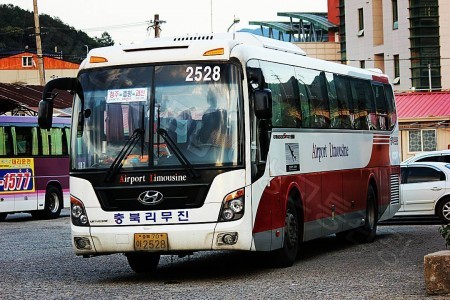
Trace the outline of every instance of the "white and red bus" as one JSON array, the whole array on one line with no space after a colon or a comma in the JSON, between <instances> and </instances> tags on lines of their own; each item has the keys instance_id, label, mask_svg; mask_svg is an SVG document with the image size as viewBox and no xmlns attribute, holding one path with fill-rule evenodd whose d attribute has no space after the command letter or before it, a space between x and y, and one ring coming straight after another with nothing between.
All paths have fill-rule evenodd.
<instances>
[{"instance_id":1,"label":"white and red bus","mask_svg":"<svg viewBox=\"0 0 450 300\"><path fill-rule=\"evenodd\" d=\"M307 57L302 50L292 44L243 33L154 39L141 44L93 49L82 64L77 78L62 78L47 83L40 106L40 125L49 127L54 89L70 90L74 92L70 171L72 240L75 253L85 257L124 252L132 269L137 272L154 272L161 255L185 254L203 250L238 250L271 252L274 265L288 266L294 263L300 242L335 234L368 243L374 239L378 221L392 217L399 208L399 173L398 129L393 93L387 77L382 74Z\"/></svg>"},{"instance_id":2,"label":"white and red bus","mask_svg":"<svg viewBox=\"0 0 450 300\"><path fill-rule=\"evenodd\" d=\"M35 218L58 218L64 205L69 208L69 157L68 153L70 137L70 118L54 118L52 127L48 129L40 129L38 125L38 118L29 116L5 116L0 116L0 221L4 221L8 214L24 212L30 212Z\"/></svg>"}]
</instances>

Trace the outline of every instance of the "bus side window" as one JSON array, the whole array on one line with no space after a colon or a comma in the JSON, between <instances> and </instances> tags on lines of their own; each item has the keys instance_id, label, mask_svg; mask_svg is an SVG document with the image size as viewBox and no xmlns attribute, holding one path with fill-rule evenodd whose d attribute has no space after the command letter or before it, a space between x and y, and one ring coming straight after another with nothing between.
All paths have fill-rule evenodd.
<instances>
[{"instance_id":1,"label":"bus side window","mask_svg":"<svg viewBox=\"0 0 450 300\"><path fill-rule=\"evenodd\" d=\"M327 93L325 73L307 69L300 68L296 68L297 80L302 84L304 84L307 90L309 105L309 114L303 115L304 127L319 128L329 128L330 122L330 114L328 97ZM302 110L305 105L302 102Z\"/></svg>"},{"instance_id":2,"label":"bus side window","mask_svg":"<svg viewBox=\"0 0 450 300\"><path fill-rule=\"evenodd\" d=\"M299 79L298 78L297 83L298 91L300 100L300 104L301 114L303 116L302 123L302 127L306 128L310 128L311 126L311 120L313 120L309 117L311 114L310 100L311 96L309 90L305 84L304 82Z\"/></svg>"},{"instance_id":3,"label":"bus side window","mask_svg":"<svg viewBox=\"0 0 450 300\"><path fill-rule=\"evenodd\" d=\"M32 138L32 155L34 156L39 155L39 148L38 133L38 129L37 127L33 127L31 128Z\"/></svg>"},{"instance_id":4,"label":"bus side window","mask_svg":"<svg viewBox=\"0 0 450 300\"><path fill-rule=\"evenodd\" d=\"M350 120L349 102L348 98L347 93L346 81L344 77L335 74L331 74L327 73L327 79L328 97L330 102L330 106L331 128L347 129L352 128L351 119Z\"/></svg>"},{"instance_id":5,"label":"bus side window","mask_svg":"<svg viewBox=\"0 0 450 300\"><path fill-rule=\"evenodd\" d=\"M39 142L40 140L41 155L48 155L50 154L49 139L49 130L45 129L40 129L40 137Z\"/></svg>"},{"instance_id":6,"label":"bus side window","mask_svg":"<svg viewBox=\"0 0 450 300\"><path fill-rule=\"evenodd\" d=\"M376 115L378 123L378 127L377 129L383 130L387 130L387 125L388 121L387 118L388 105L386 101L384 88L383 85L379 84L372 84L375 99L376 109Z\"/></svg>"},{"instance_id":7,"label":"bus side window","mask_svg":"<svg viewBox=\"0 0 450 300\"><path fill-rule=\"evenodd\" d=\"M53 156L57 155L61 155L63 154L62 137L62 132L61 128L51 128L50 131L50 154Z\"/></svg>"},{"instance_id":8,"label":"bus side window","mask_svg":"<svg viewBox=\"0 0 450 300\"><path fill-rule=\"evenodd\" d=\"M0 155L12 155L11 142L11 138L9 134L10 132L7 127L0 126Z\"/></svg>"},{"instance_id":9,"label":"bus side window","mask_svg":"<svg viewBox=\"0 0 450 300\"><path fill-rule=\"evenodd\" d=\"M277 127L298 128L302 126L302 122L300 104L299 93L294 67L290 66L265 62L261 62L261 65L268 88L272 91L272 126Z\"/></svg>"},{"instance_id":10,"label":"bus side window","mask_svg":"<svg viewBox=\"0 0 450 300\"><path fill-rule=\"evenodd\" d=\"M64 127L63 130L63 142L62 140L63 155L67 155L69 154L70 140L70 128L68 127Z\"/></svg>"},{"instance_id":11,"label":"bus side window","mask_svg":"<svg viewBox=\"0 0 450 300\"><path fill-rule=\"evenodd\" d=\"M354 120L354 129L365 130L377 128L375 114L373 107L373 94L371 89L371 85L369 81L352 78L350 80L351 91L353 102L353 112L352 116Z\"/></svg>"},{"instance_id":12,"label":"bus side window","mask_svg":"<svg viewBox=\"0 0 450 300\"><path fill-rule=\"evenodd\" d=\"M32 149L33 139L31 127L11 127L11 131L13 135L13 144L14 153L15 155L24 156L31 156L32 154Z\"/></svg>"},{"instance_id":13,"label":"bus side window","mask_svg":"<svg viewBox=\"0 0 450 300\"><path fill-rule=\"evenodd\" d=\"M392 90L392 86L388 84L385 84L385 93L387 105L387 130L391 130L395 127L397 120L396 110L395 106L394 95Z\"/></svg>"}]
</instances>

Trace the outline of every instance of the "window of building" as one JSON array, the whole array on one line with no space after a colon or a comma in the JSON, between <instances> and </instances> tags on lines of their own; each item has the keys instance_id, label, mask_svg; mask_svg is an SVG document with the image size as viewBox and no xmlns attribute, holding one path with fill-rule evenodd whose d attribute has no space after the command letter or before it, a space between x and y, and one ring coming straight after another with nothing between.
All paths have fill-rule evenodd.
<instances>
[{"instance_id":1,"label":"window of building","mask_svg":"<svg viewBox=\"0 0 450 300\"><path fill-rule=\"evenodd\" d=\"M360 68L364 69L365 67L365 60L360 60Z\"/></svg>"},{"instance_id":2,"label":"window of building","mask_svg":"<svg viewBox=\"0 0 450 300\"><path fill-rule=\"evenodd\" d=\"M394 30L398 29L398 9L397 0L392 0L392 5L393 21L393 28Z\"/></svg>"},{"instance_id":3,"label":"window of building","mask_svg":"<svg viewBox=\"0 0 450 300\"><path fill-rule=\"evenodd\" d=\"M364 15L363 8L359 8L358 10L359 22L359 27L358 36L364 36Z\"/></svg>"},{"instance_id":4,"label":"window of building","mask_svg":"<svg viewBox=\"0 0 450 300\"><path fill-rule=\"evenodd\" d=\"M22 67L33 67L33 61L32 56L23 56L22 59Z\"/></svg>"},{"instance_id":5,"label":"window of building","mask_svg":"<svg viewBox=\"0 0 450 300\"><path fill-rule=\"evenodd\" d=\"M432 129L427 130L419 130L409 131L408 134L409 139L408 140L409 152L413 152L432 151L436 150L436 130Z\"/></svg>"},{"instance_id":6,"label":"window of building","mask_svg":"<svg viewBox=\"0 0 450 300\"><path fill-rule=\"evenodd\" d=\"M394 77L393 84L400 84L400 64L399 55L395 55L393 56L394 66Z\"/></svg>"}]
</instances>

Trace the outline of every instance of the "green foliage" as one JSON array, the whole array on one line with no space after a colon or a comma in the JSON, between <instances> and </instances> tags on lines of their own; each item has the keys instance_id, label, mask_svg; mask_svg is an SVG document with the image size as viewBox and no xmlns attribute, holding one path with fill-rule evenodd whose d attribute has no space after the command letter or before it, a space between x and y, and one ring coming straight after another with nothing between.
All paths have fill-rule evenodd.
<instances>
[{"instance_id":1,"label":"green foliage","mask_svg":"<svg viewBox=\"0 0 450 300\"><path fill-rule=\"evenodd\" d=\"M80 63L86 56L86 49L85 45L90 49L100 47L114 45L114 42L108 33L104 32L100 38L98 37L93 38L88 36L85 32L78 30L64 23L57 17L51 17L45 14L41 14L39 18L41 30L41 36L43 51L45 53L58 54L62 55L64 60ZM34 32L34 21L33 12L25 10L11 4L0 5L0 51L9 51L20 50L28 48L32 50L36 49L36 42Z\"/></svg>"},{"instance_id":2,"label":"green foliage","mask_svg":"<svg viewBox=\"0 0 450 300\"><path fill-rule=\"evenodd\" d=\"M100 38L96 37L95 40L99 43L101 47L110 46L114 45L114 41L113 41L111 36L106 32L103 32L103 33Z\"/></svg>"},{"instance_id":3,"label":"green foliage","mask_svg":"<svg viewBox=\"0 0 450 300\"><path fill-rule=\"evenodd\" d=\"M446 224L448 225L443 225L439 228L439 232L442 236L444 238L446 247L450 246L450 224Z\"/></svg>"}]
</instances>

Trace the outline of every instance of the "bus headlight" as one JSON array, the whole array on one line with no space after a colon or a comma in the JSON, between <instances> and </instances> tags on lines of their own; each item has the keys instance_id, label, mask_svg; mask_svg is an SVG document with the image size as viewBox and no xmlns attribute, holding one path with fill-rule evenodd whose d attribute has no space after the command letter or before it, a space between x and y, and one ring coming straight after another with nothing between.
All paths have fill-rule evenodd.
<instances>
[{"instance_id":1,"label":"bus headlight","mask_svg":"<svg viewBox=\"0 0 450 300\"><path fill-rule=\"evenodd\" d=\"M240 189L226 195L223 201L221 211L219 217L219 221L232 221L240 219L244 213L245 194L244 189Z\"/></svg>"},{"instance_id":2,"label":"bus headlight","mask_svg":"<svg viewBox=\"0 0 450 300\"><path fill-rule=\"evenodd\" d=\"M70 197L71 207L71 220L73 225L80 226L89 226L89 223L84 205L80 200L71 195Z\"/></svg>"}]
</instances>

